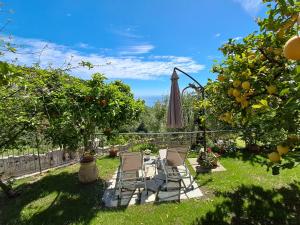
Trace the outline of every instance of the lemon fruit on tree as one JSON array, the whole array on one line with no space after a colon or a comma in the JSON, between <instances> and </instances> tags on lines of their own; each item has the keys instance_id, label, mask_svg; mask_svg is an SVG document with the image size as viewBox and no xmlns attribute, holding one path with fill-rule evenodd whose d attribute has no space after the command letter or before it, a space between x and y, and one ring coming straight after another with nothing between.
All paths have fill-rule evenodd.
<instances>
[{"instance_id":1,"label":"lemon fruit on tree","mask_svg":"<svg viewBox=\"0 0 300 225\"><path fill-rule=\"evenodd\" d=\"M283 48L285 44L300 28L296 23L300 9L300 3L295 1L264 0L269 11L266 17L257 20L259 31L250 34L241 40L230 39L219 48L223 54L223 60L213 66L212 72L222 75L222 81L209 81L206 87L208 99L211 107L206 110L210 112L211 122L207 121L207 124L217 124L212 121L219 117L218 126L230 127L235 129L239 129L244 140L247 146L258 142L262 144L262 149L270 147L274 149L286 141L291 134L299 134L300 126L300 68L297 61L288 60L283 53ZM273 160L278 161L278 155L285 158L286 148L279 147L275 153L271 155ZM294 144L289 146L288 154L292 151L299 151L299 145ZM231 123L228 123L224 113L231 112ZM217 94L211 91L211 90L218 90Z\"/></svg>"}]
</instances>

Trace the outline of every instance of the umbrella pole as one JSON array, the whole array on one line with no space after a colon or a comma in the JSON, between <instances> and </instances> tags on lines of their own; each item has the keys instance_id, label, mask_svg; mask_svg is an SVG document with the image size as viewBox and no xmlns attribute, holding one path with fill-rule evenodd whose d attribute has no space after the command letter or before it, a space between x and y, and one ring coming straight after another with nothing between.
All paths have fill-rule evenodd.
<instances>
[{"instance_id":1,"label":"umbrella pole","mask_svg":"<svg viewBox=\"0 0 300 225\"><path fill-rule=\"evenodd\" d=\"M176 70L180 72L188 77L196 83L196 85L190 83L188 87L195 89L197 93L201 92L202 99L204 100L205 98L205 90L203 86L195 79L190 75L180 69L176 67L174 69L175 72ZM204 119L203 126L203 143L204 151L206 152L207 147L206 136L206 122ZM205 107L204 106L203 113L205 116L206 112ZM198 125L199 130L201 129L201 125L199 122Z\"/></svg>"},{"instance_id":2,"label":"umbrella pole","mask_svg":"<svg viewBox=\"0 0 300 225\"><path fill-rule=\"evenodd\" d=\"M204 119L203 126L203 141L204 151L206 152L207 147L206 144L207 146L206 139L206 119ZM204 89L203 87L202 92L201 90L203 101L205 98L205 96ZM206 110L204 105L203 114L206 115Z\"/></svg>"}]
</instances>

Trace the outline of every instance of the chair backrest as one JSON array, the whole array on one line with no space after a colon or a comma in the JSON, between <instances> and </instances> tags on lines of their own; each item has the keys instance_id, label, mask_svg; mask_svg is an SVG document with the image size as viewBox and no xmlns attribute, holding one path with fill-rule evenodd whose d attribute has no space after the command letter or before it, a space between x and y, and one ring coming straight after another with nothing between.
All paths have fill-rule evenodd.
<instances>
[{"instance_id":1,"label":"chair backrest","mask_svg":"<svg viewBox=\"0 0 300 225\"><path fill-rule=\"evenodd\" d=\"M171 148L167 149L166 159L169 166L178 166L183 165L186 159L188 151L188 148L184 147L177 147L175 148Z\"/></svg>"},{"instance_id":2,"label":"chair backrest","mask_svg":"<svg viewBox=\"0 0 300 225\"><path fill-rule=\"evenodd\" d=\"M138 152L124 152L120 154L121 164L121 170L124 172L133 171L137 171L141 169L142 169L143 163L143 157L142 153Z\"/></svg>"}]
</instances>

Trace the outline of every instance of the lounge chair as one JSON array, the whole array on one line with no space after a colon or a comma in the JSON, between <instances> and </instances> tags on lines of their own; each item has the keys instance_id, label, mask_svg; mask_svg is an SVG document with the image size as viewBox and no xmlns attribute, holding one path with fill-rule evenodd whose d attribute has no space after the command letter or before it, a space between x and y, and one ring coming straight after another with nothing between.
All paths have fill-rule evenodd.
<instances>
[{"instance_id":1,"label":"lounge chair","mask_svg":"<svg viewBox=\"0 0 300 225\"><path fill-rule=\"evenodd\" d=\"M134 189L139 188L139 192L141 187L145 187L144 188L147 194L147 190L146 181L145 175L144 168L143 154L139 152L122 152L120 155L120 165L118 174L117 189L119 190L118 197L119 198L123 197L122 196L122 190L125 189L136 190Z\"/></svg>"},{"instance_id":2,"label":"lounge chair","mask_svg":"<svg viewBox=\"0 0 300 225\"><path fill-rule=\"evenodd\" d=\"M171 181L175 181L182 182L186 190L189 186L192 190L193 189L192 182L192 177L187 166L185 162L186 159L188 154L188 148L186 147L178 147L174 148L170 148L166 150L166 153L161 160L161 165L165 175L166 185L166 190L168 190L168 182ZM188 177L190 181L190 185L187 187L183 179Z\"/></svg>"}]
</instances>

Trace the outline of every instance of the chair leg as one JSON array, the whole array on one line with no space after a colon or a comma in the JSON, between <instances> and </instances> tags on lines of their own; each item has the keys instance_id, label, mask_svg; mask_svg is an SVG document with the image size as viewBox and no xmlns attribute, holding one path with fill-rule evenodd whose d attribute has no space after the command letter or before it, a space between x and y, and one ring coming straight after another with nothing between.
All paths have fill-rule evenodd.
<instances>
[{"instance_id":1,"label":"chair leg","mask_svg":"<svg viewBox=\"0 0 300 225\"><path fill-rule=\"evenodd\" d=\"M122 188L119 188L118 199L121 199L122 198L121 193L122 195Z\"/></svg>"},{"instance_id":2,"label":"chair leg","mask_svg":"<svg viewBox=\"0 0 300 225\"><path fill-rule=\"evenodd\" d=\"M190 181L190 185L192 190L194 189L192 177L191 173L190 173L188 169L188 173Z\"/></svg>"},{"instance_id":3,"label":"chair leg","mask_svg":"<svg viewBox=\"0 0 300 225\"><path fill-rule=\"evenodd\" d=\"M118 199L121 199L122 197L122 183L120 180L118 187L119 191L118 195Z\"/></svg>"},{"instance_id":4,"label":"chair leg","mask_svg":"<svg viewBox=\"0 0 300 225\"><path fill-rule=\"evenodd\" d=\"M144 186L146 194L148 197L148 191L146 183L145 184L145 188Z\"/></svg>"},{"instance_id":5,"label":"chair leg","mask_svg":"<svg viewBox=\"0 0 300 225\"><path fill-rule=\"evenodd\" d=\"M147 182L146 184L147 180L145 176L143 180L144 180L144 187L147 197L148 195Z\"/></svg>"},{"instance_id":6,"label":"chair leg","mask_svg":"<svg viewBox=\"0 0 300 225\"><path fill-rule=\"evenodd\" d=\"M192 179L192 177L189 170L185 164L185 171L187 176L188 176L190 181L190 185L188 186L191 186L192 191L193 190Z\"/></svg>"},{"instance_id":7,"label":"chair leg","mask_svg":"<svg viewBox=\"0 0 300 225\"><path fill-rule=\"evenodd\" d=\"M193 182L191 175L188 177L190 177L190 181L191 189L193 190L194 189Z\"/></svg>"},{"instance_id":8,"label":"chair leg","mask_svg":"<svg viewBox=\"0 0 300 225\"><path fill-rule=\"evenodd\" d=\"M187 187L183 179L183 177L180 181L180 183L182 183L184 187L184 192L186 192L187 188Z\"/></svg>"},{"instance_id":9,"label":"chair leg","mask_svg":"<svg viewBox=\"0 0 300 225\"><path fill-rule=\"evenodd\" d=\"M167 192L168 190L168 175L167 170L164 164L162 164L163 169L165 176L166 190Z\"/></svg>"},{"instance_id":10,"label":"chair leg","mask_svg":"<svg viewBox=\"0 0 300 225\"><path fill-rule=\"evenodd\" d=\"M166 191L168 191L168 177L166 173Z\"/></svg>"}]
</instances>

